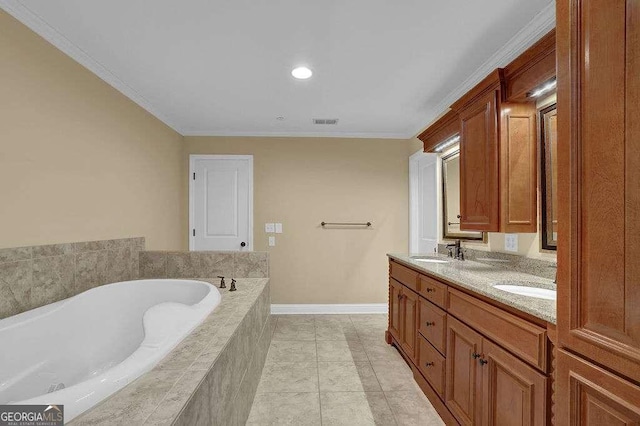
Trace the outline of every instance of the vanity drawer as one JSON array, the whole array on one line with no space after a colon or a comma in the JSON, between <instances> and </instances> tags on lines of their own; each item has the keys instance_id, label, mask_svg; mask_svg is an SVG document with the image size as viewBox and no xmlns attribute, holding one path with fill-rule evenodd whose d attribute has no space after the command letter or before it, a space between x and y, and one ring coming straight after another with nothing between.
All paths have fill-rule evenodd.
<instances>
[{"instance_id":1,"label":"vanity drawer","mask_svg":"<svg viewBox=\"0 0 640 426\"><path fill-rule=\"evenodd\" d=\"M446 312L429 302L421 298L419 310L419 332L439 351L444 354L446 350L446 320L447 316Z\"/></svg>"},{"instance_id":2,"label":"vanity drawer","mask_svg":"<svg viewBox=\"0 0 640 426\"><path fill-rule=\"evenodd\" d=\"M481 333L488 337L525 361L546 373L547 369L547 330L503 310L479 300L472 296L450 288L448 313L456 317Z\"/></svg>"},{"instance_id":3,"label":"vanity drawer","mask_svg":"<svg viewBox=\"0 0 640 426\"><path fill-rule=\"evenodd\" d=\"M390 275L395 279L401 283L408 287L414 291L417 291L418 285L417 286L418 278L419 274L415 271L411 269L397 263L391 260L390 265Z\"/></svg>"},{"instance_id":4,"label":"vanity drawer","mask_svg":"<svg viewBox=\"0 0 640 426\"><path fill-rule=\"evenodd\" d=\"M442 399L444 399L445 379L445 358L436 350L421 336L419 336L418 361L418 367L427 380Z\"/></svg>"},{"instance_id":5,"label":"vanity drawer","mask_svg":"<svg viewBox=\"0 0 640 426\"><path fill-rule=\"evenodd\" d=\"M434 279L421 274L419 277L419 293L428 300L446 310L447 304L447 300L448 286Z\"/></svg>"}]
</instances>

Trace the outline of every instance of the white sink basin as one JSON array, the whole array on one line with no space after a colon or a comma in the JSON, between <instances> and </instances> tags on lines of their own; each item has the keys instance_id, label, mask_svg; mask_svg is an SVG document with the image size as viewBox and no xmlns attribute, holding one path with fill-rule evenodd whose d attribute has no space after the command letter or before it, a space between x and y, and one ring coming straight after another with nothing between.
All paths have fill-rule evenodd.
<instances>
[{"instance_id":1,"label":"white sink basin","mask_svg":"<svg viewBox=\"0 0 640 426\"><path fill-rule=\"evenodd\" d=\"M433 263L444 264L449 262L446 260L436 258L432 257L423 257L418 256L414 257L411 257L412 260L420 262Z\"/></svg>"},{"instance_id":2,"label":"white sink basin","mask_svg":"<svg viewBox=\"0 0 640 426\"><path fill-rule=\"evenodd\" d=\"M494 285L494 289L495 288L511 293L525 296L530 297L548 300L556 300L556 291L554 290L534 287L502 284Z\"/></svg>"}]
</instances>

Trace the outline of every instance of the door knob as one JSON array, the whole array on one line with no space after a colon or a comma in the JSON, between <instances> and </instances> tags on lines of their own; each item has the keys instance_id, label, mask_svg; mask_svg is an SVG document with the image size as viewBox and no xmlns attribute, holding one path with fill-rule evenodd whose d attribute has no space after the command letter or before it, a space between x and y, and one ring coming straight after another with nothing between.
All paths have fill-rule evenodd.
<instances>
[{"instance_id":1,"label":"door knob","mask_svg":"<svg viewBox=\"0 0 640 426\"><path fill-rule=\"evenodd\" d=\"M240 246L241 244L241 247L245 247L246 245L246 243L245 242L241 242Z\"/></svg>"}]
</instances>

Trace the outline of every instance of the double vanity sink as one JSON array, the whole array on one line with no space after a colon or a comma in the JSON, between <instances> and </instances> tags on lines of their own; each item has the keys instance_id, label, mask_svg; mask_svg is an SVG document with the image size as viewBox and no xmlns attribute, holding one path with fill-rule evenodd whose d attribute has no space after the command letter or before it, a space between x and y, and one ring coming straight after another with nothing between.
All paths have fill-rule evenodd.
<instances>
[{"instance_id":1,"label":"double vanity sink","mask_svg":"<svg viewBox=\"0 0 640 426\"><path fill-rule=\"evenodd\" d=\"M555 287L547 283L524 280L501 280L492 283L492 287L499 290L516 295L539 299L556 301L556 292ZM410 259L421 264L449 264L454 261L444 259L438 256L409 256Z\"/></svg>"}]
</instances>

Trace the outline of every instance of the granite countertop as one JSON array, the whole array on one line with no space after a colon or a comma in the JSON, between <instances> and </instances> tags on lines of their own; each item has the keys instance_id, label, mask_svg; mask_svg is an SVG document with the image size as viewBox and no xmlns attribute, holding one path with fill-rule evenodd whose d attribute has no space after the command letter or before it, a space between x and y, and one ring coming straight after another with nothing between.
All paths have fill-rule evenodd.
<instances>
[{"instance_id":1,"label":"granite countertop","mask_svg":"<svg viewBox=\"0 0 640 426\"><path fill-rule=\"evenodd\" d=\"M449 261L445 263L434 263L420 262L410 257L420 255L395 254L388 254L388 257L417 270L457 285L462 288L469 290L553 324L556 324L556 301L536 298L514 294L492 287L498 282L510 281L514 283L505 282L504 284L523 285L547 289L556 289L556 284L551 280L533 275L506 269L498 264L494 265L471 261L460 261L441 255L427 255L423 257L435 257Z\"/></svg>"}]
</instances>

